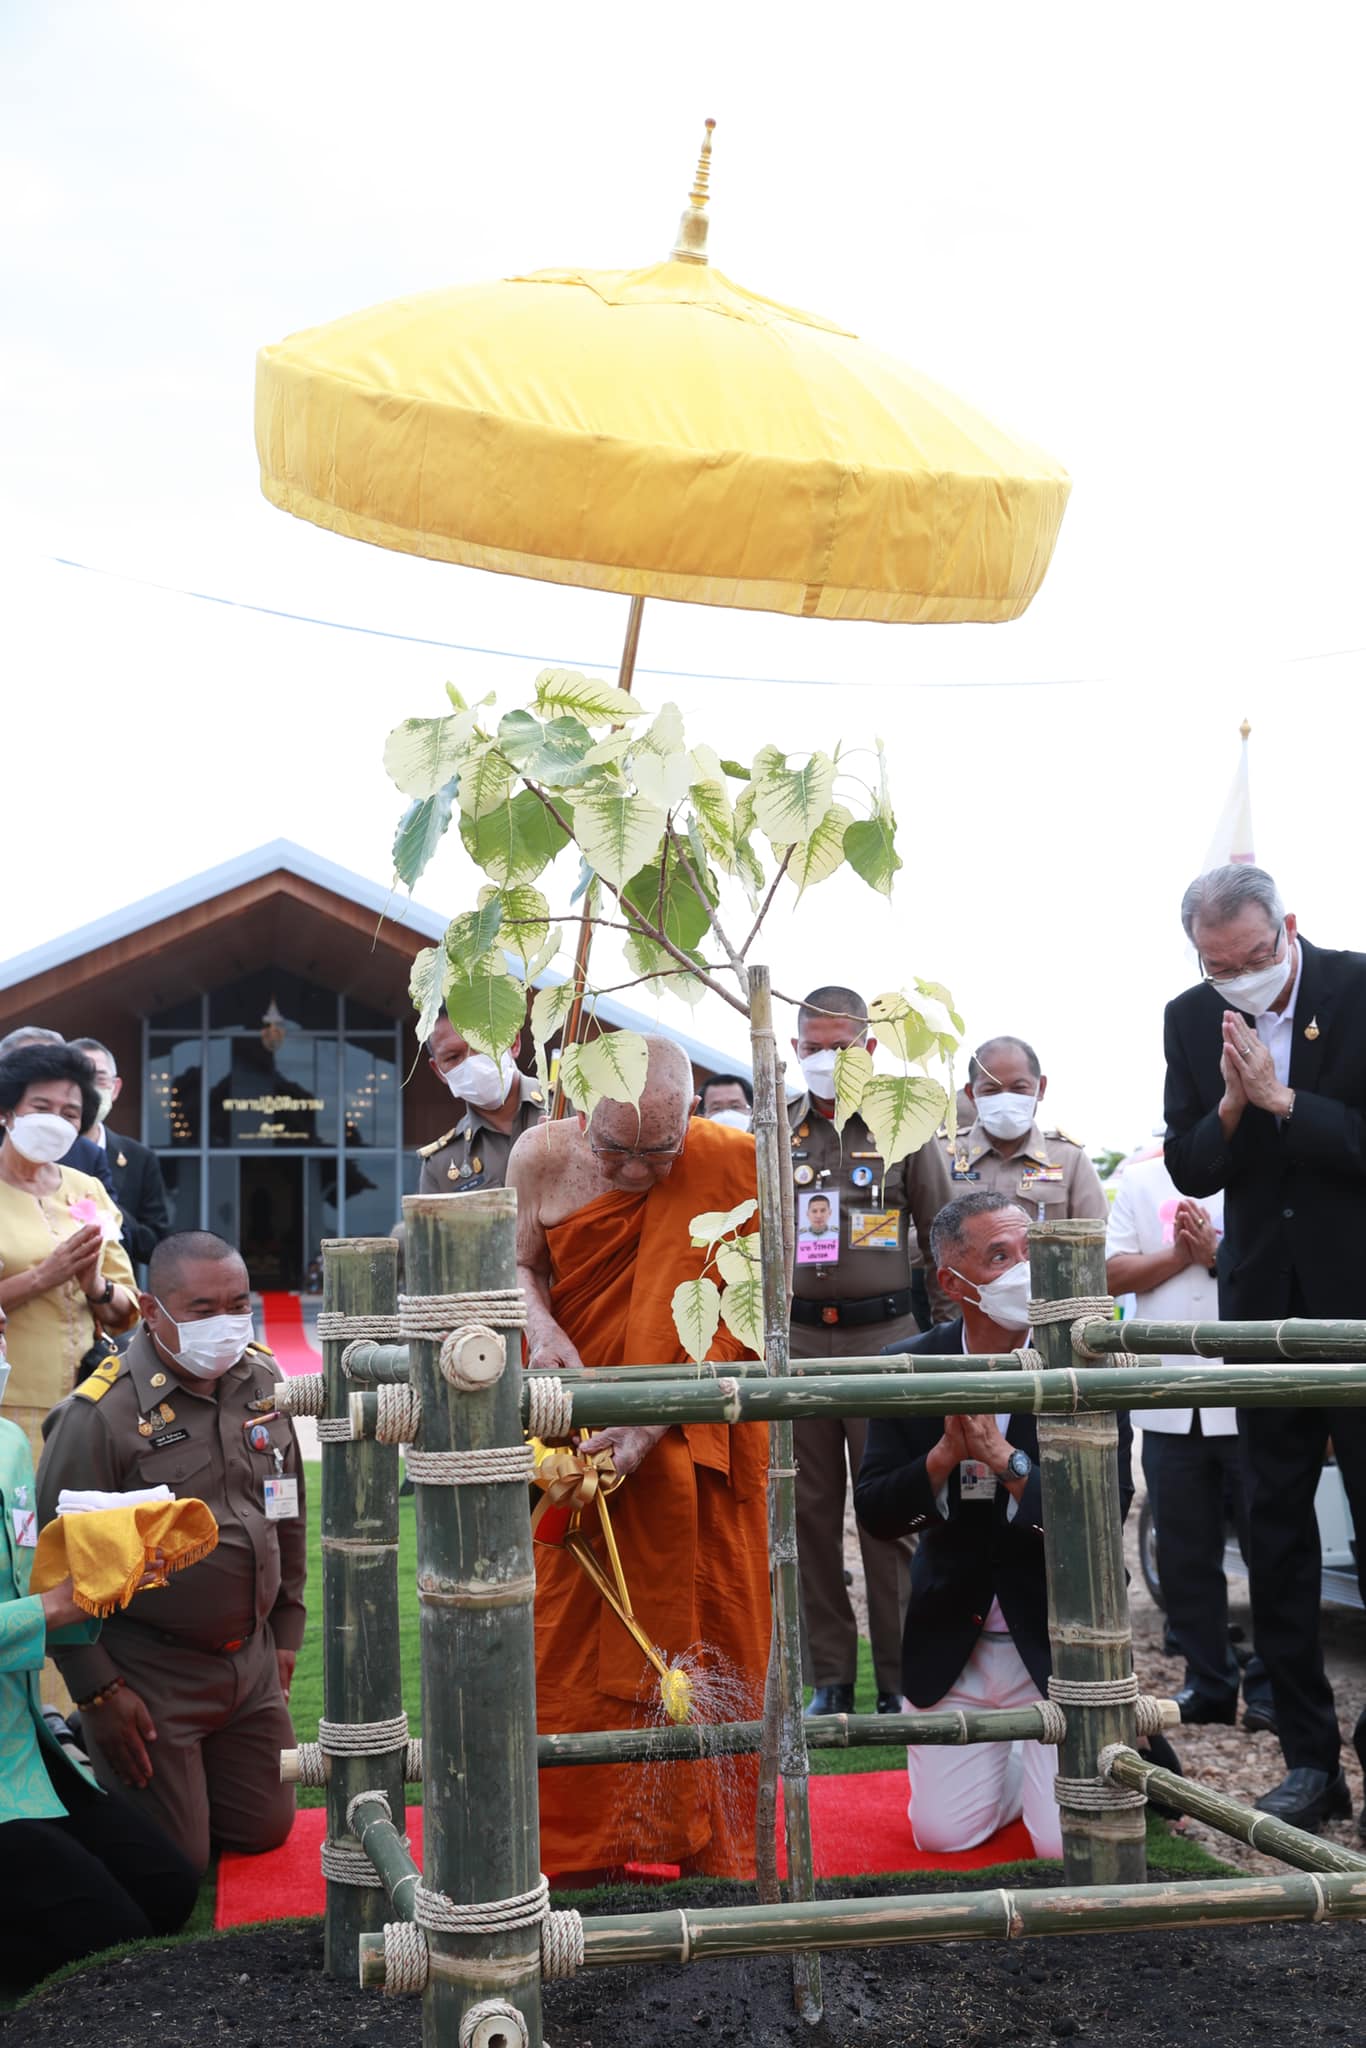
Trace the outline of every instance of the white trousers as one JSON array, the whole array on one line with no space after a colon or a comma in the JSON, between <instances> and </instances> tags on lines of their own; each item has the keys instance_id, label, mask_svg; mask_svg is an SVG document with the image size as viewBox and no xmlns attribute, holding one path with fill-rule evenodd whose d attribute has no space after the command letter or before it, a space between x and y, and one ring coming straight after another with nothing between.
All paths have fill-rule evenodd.
<instances>
[{"instance_id":1,"label":"white trousers","mask_svg":"<svg viewBox=\"0 0 1366 2048\"><path fill-rule=\"evenodd\" d=\"M911 1798L908 1812L917 1847L924 1852L949 1853L973 1848L1011 1821L1022 1816L1037 1857L1058 1858L1062 1852L1060 1822L1052 1785L1057 1767L1057 1748L1031 1740L960 1745L910 1747L907 1753ZM1009 1636L981 1636L960 1677L934 1708L1010 1708L1038 1701L1039 1692Z\"/></svg>"}]
</instances>

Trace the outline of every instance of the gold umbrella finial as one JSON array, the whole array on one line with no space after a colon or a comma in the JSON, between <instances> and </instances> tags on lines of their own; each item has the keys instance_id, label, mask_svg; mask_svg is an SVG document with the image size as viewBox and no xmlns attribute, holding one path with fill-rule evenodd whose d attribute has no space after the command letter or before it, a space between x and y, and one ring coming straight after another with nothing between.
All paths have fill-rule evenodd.
<instances>
[{"instance_id":1,"label":"gold umbrella finial","mask_svg":"<svg viewBox=\"0 0 1366 2048\"><path fill-rule=\"evenodd\" d=\"M708 261L706 250L708 220L705 210L709 196L709 181L712 135L717 122L708 117L688 207L681 217L676 242L671 254L673 260L705 265Z\"/></svg>"},{"instance_id":2,"label":"gold umbrella finial","mask_svg":"<svg viewBox=\"0 0 1366 2048\"><path fill-rule=\"evenodd\" d=\"M1249 721L1245 718L1240 727L1240 735L1245 743L1249 737L1252 729Z\"/></svg>"}]
</instances>

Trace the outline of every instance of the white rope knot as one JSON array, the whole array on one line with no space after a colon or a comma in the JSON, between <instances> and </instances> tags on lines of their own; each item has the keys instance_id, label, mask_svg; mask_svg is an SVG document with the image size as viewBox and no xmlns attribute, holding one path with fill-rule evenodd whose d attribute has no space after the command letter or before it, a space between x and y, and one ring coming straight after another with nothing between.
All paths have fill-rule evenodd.
<instances>
[{"instance_id":1,"label":"white rope knot","mask_svg":"<svg viewBox=\"0 0 1366 2048\"><path fill-rule=\"evenodd\" d=\"M1019 1370L1037 1373L1045 1369L1045 1362L1041 1353L1033 1348L1016 1348L1010 1354Z\"/></svg>"},{"instance_id":2,"label":"white rope knot","mask_svg":"<svg viewBox=\"0 0 1366 2048\"><path fill-rule=\"evenodd\" d=\"M349 1341L396 1342L399 1337L399 1317L395 1314L373 1315L352 1315L333 1310L320 1310L317 1319L317 1334L320 1341Z\"/></svg>"},{"instance_id":3,"label":"white rope knot","mask_svg":"<svg viewBox=\"0 0 1366 2048\"><path fill-rule=\"evenodd\" d=\"M404 1765L404 1775L405 1783L419 1784L423 1782L423 1748L421 1738L411 1738L406 1745Z\"/></svg>"},{"instance_id":4,"label":"white rope knot","mask_svg":"<svg viewBox=\"0 0 1366 2048\"><path fill-rule=\"evenodd\" d=\"M405 1383L380 1383L375 1389L377 1404L375 1434L376 1441L388 1444L406 1444L414 1442L419 1437L422 1418L422 1405L420 1395L416 1389Z\"/></svg>"},{"instance_id":5,"label":"white rope knot","mask_svg":"<svg viewBox=\"0 0 1366 2048\"><path fill-rule=\"evenodd\" d=\"M534 1453L529 1445L460 1452L425 1452L410 1449L405 1456L405 1471L416 1485L453 1485L529 1483L536 1467Z\"/></svg>"},{"instance_id":6,"label":"white rope knot","mask_svg":"<svg viewBox=\"0 0 1366 2048\"><path fill-rule=\"evenodd\" d=\"M341 1756L383 1754L406 1746L409 1737L408 1718L405 1711L387 1720L350 1723L320 1719L318 1748L327 1755Z\"/></svg>"},{"instance_id":7,"label":"white rope knot","mask_svg":"<svg viewBox=\"0 0 1366 2048\"><path fill-rule=\"evenodd\" d=\"M309 1787L322 1787L328 1782L324 1751L318 1742L304 1742L299 1744L296 1752L297 1766L297 1784ZM282 1752L282 1777L283 1773L283 1756Z\"/></svg>"},{"instance_id":8,"label":"white rope knot","mask_svg":"<svg viewBox=\"0 0 1366 2048\"><path fill-rule=\"evenodd\" d=\"M320 1865L323 1877L331 1882L371 1888L382 1888L382 1880L370 1859L355 1841L336 1841L325 1838L320 1848Z\"/></svg>"},{"instance_id":9,"label":"white rope knot","mask_svg":"<svg viewBox=\"0 0 1366 2048\"><path fill-rule=\"evenodd\" d=\"M541 1925L548 1913L549 1887L547 1878L542 1874L536 1887L525 1893L500 1900L458 1904L442 1893L431 1891L419 1882L413 1890L414 1921L421 1927L438 1932L460 1934L500 1934L524 1927Z\"/></svg>"},{"instance_id":10,"label":"white rope knot","mask_svg":"<svg viewBox=\"0 0 1366 2048\"><path fill-rule=\"evenodd\" d=\"M426 1935L409 1921L393 1923L386 1922L382 1929L384 1948L385 1976L383 1988L386 1995L414 1995L425 1991L429 1975L430 1951Z\"/></svg>"},{"instance_id":11,"label":"white rope knot","mask_svg":"<svg viewBox=\"0 0 1366 2048\"><path fill-rule=\"evenodd\" d=\"M348 1416L337 1418L320 1417L316 1424L316 1434L319 1442L347 1442L356 1440L352 1418Z\"/></svg>"},{"instance_id":12,"label":"white rope knot","mask_svg":"<svg viewBox=\"0 0 1366 2048\"><path fill-rule=\"evenodd\" d=\"M1165 1702L1159 1697L1140 1694L1135 1702L1136 1733L1141 1736L1159 1733L1166 1725L1175 1725L1179 1718L1179 1709L1174 1701ZM1170 1721L1167 1711L1168 1707L1171 1711Z\"/></svg>"},{"instance_id":13,"label":"white rope knot","mask_svg":"<svg viewBox=\"0 0 1366 2048\"><path fill-rule=\"evenodd\" d=\"M276 1408L281 1412L293 1415L323 1416L325 1407L325 1392L322 1373L306 1373L287 1378L276 1384L273 1395Z\"/></svg>"},{"instance_id":14,"label":"white rope knot","mask_svg":"<svg viewBox=\"0 0 1366 2048\"><path fill-rule=\"evenodd\" d=\"M582 1916L576 1910L550 1911L541 1925L541 1965L543 1978L554 1980L572 1977L582 1966L584 1958L584 1933Z\"/></svg>"},{"instance_id":15,"label":"white rope knot","mask_svg":"<svg viewBox=\"0 0 1366 2048\"><path fill-rule=\"evenodd\" d=\"M1139 1697L1137 1676L1131 1673L1121 1678L1090 1681L1073 1681L1050 1676L1048 1683L1049 1698L1063 1706L1096 1706L1136 1702Z\"/></svg>"},{"instance_id":16,"label":"white rope knot","mask_svg":"<svg viewBox=\"0 0 1366 2048\"><path fill-rule=\"evenodd\" d=\"M398 1299L399 1338L438 1340L469 1324L483 1324L497 1330L525 1329L527 1319L526 1296L519 1288L449 1295L417 1296L400 1295Z\"/></svg>"},{"instance_id":17,"label":"white rope knot","mask_svg":"<svg viewBox=\"0 0 1366 2048\"><path fill-rule=\"evenodd\" d=\"M1044 1745L1058 1746L1066 1739L1067 1722L1061 1706L1050 1700L1042 1700L1037 1703L1041 1724L1040 1734L1036 1739Z\"/></svg>"},{"instance_id":18,"label":"white rope knot","mask_svg":"<svg viewBox=\"0 0 1366 2048\"><path fill-rule=\"evenodd\" d=\"M356 1794L347 1804L345 1815L347 1827L356 1833L355 1818L356 1809L364 1802L371 1802L383 1807L384 1817L392 1823L392 1811L387 1795L381 1790L376 1788L366 1790Z\"/></svg>"},{"instance_id":19,"label":"white rope knot","mask_svg":"<svg viewBox=\"0 0 1366 2048\"><path fill-rule=\"evenodd\" d=\"M1136 1809L1146 1806L1146 1793L1116 1784L1107 1777L1073 1779L1057 1776L1054 1780L1054 1796L1059 1807L1070 1812L1087 1813Z\"/></svg>"},{"instance_id":20,"label":"white rope knot","mask_svg":"<svg viewBox=\"0 0 1366 2048\"><path fill-rule=\"evenodd\" d=\"M567 1436L572 1428L573 1388L554 1374L531 1374L525 1380L528 1411L528 1433L535 1438L546 1440Z\"/></svg>"},{"instance_id":21,"label":"white rope knot","mask_svg":"<svg viewBox=\"0 0 1366 2048\"><path fill-rule=\"evenodd\" d=\"M529 2034L525 2019L518 2008L505 2000L494 1998L481 2001L467 2009L461 2020L458 2034L459 2048L527 2048Z\"/></svg>"},{"instance_id":22,"label":"white rope knot","mask_svg":"<svg viewBox=\"0 0 1366 2048\"><path fill-rule=\"evenodd\" d=\"M1034 1328L1061 1323L1075 1324L1079 1320L1084 1322L1097 1319L1109 1320L1113 1318L1116 1300L1110 1295L1092 1297L1072 1297L1056 1300L1031 1298L1028 1307L1029 1327Z\"/></svg>"},{"instance_id":23,"label":"white rope knot","mask_svg":"<svg viewBox=\"0 0 1366 2048\"><path fill-rule=\"evenodd\" d=\"M443 1376L450 1385L462 1392L480 1391L496 1382L502 1375L506 1366L506 1347L500 1332L487 1322L471 1320L444 1337L439 1354L439 1365Z\"/></svg>"}]
</instances>

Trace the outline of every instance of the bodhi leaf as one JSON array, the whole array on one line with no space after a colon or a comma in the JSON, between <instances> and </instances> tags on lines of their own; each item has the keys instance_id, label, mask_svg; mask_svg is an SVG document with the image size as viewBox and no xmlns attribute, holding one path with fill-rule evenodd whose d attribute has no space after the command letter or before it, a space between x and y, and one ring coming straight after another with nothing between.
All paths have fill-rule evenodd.
<instances>
[{"instance_id":1,"label":"bodhi leaf","mask_svg":"<svg viewBox=\"0 0 1366 2048\"><path fill-rule=\"evenodd\" d=\"M635 873L622 892L625 899L674 944L689 951L697 947L709 928L708 904L700 898L677 855L676 849L671 845L663 861L655 860ZM708 902L715 905L716 891L708 887ZM700 878L707 888L709 879L704 873ZM661 894L663 901L663 914L661 923Z\"/></svg>"},{"instance_id":2,"label":"bodhi leaf","mask_svg":"<svg viewBox=\"0 0 1366 2048\"><path fill-rule=\"evenodd\" d=\"M869 1005L869 1019L878 1039L907 1064L922 1061L939 1048L939 1034L934 1025L900 992L889 992L875 997Z\"/></svg>"},{"instance_id":3,"label":"bodhi leaf","mask_svg":"<svg viewBox=\"0 0 1366 2048\"><path fill-rule=\"evenodd\" d=\"M446 1011L450 1021L475 1050L496 1058L514 1043L525 1017L525 992L521 984L509 975L476 972L453 978L446 989Z\"/></svg>"},{"instance_id":4,"label":"bodhi leaf","mask_svg":"<svg viewBox=\"0 0 1366 2048\"><path fill-rule=\"evenodd\" d=\"M798 847L787 870L796 883L799 898L805 889L827 878L843 864L845 857L844 839L846 830L853 822L852 814L841 804L832 804L825 816L805 845Z\"/></svg>"},{"instance_id":5,"label":"bodhi leaf","mask_svg":"<svg viewBox=\"0 0 1366 2048\"><path fill-rule=\"evenodd\" d=\"M504 887L534 881L568 842L568 836L533 792L523 791L482 818L461 817L461 838L472 859L497 884Z\"/></svg>"},{"instance_id":6,"label":"bodhi leaf","mask_svg":"<svg viewBox=\"0 0 1366 2048\"><path fill-rule=\"evenodd\" d=\"M462 813L476 819L487 815L506 800L516 772L512 764L491 741L485 743L467 758L459 773L459 802Z\"/></svg>"},{"instance_id":7,"label":"bodhi leaf","mask_svg":"<svg viewBox=\"0 0 1366 2048\"><path fill-rule=\"evenodd\" d=\"M630 769L638 791L670 812L685 799L694 773L693 763L685 748L683 720L677 706L671 703L664 706L647 731L638 735L631 750Z\"/></svg>"},{"instance_id":8,"label":"bodhi leaf","mask_svg":"<svg viewBox=\"0 0 1366 2048\"><path fill-rule=\"evenodd\" d=\"M705 1277L681 1282L672 1295L672 1309L674 1324L684 1351L699 1366L705 1359L715 1339L721 1315L721 1294L714 1282Z\"/></svg>"},{"instance_id":9,"label":"bodhi leaf","mask_svg":"<svg viewBox=\"0 0 1366 2048\"><path fill-rule=\"evenodd\" d=\"M492 948L497 937L503 913L503 899L498 891L482 891L477 911L463 913L451 921L445 935L444 944L447 957L455 974L466 976L472 974Z\"/></svg>"},{"instance_id":10,"label":"bodhi leaf","mask_svg":"<svg viewBox=\"0 0 1366 2048\"><path fill-rule=\"evenodd\" d=\"M916 977L915 984L916 990L921 996L942 1004L956 1033L961 1036L964 1028L961 1015L955 1010L951 994L945 985L939 982Z\"/></svg>"},{"instance_id":11,"label":"bodhi leaf","mask_svg":"<svg viewBox=\"0 0 1366 2048\"><path fill-rule=\"evenodd\" d=\"M734 811L719 759L710 748L699 746L693 750L694 777L688 792L698 833L709 855L728 873L734 869L733 845L735 833Z\"/></svg>"},{"instance_id":12,"label":"bodhi leaf","mask_svg":"<svg viewBox=\"0 0 1366 2048\"><path fill-rule=\"evenodd\" d=\"M464 710L443 718L407 719L391 731L386 740L383 759L386 772L404 794L418 801L434 795L454 776L475 738L476 712Z\"/></svg>"},{"instance_id":13,"label":"bodhi leaf","mask_svg":"<svg viewBox=\"0 0 1366 2048\"><path fill-rule=\"evenodd\" d=\"M744 1283L759 1272L760 1254L760 1241L758 1233L751 1233L737 1239L724 1241L716 1247L716 1263L723 1280L729 1284Z\"/></svg>"},{"instance_id":14,"label":"bodhi leaf","mask_svg":"<svg viewBox=\"0 0 1366 2048\"><path fill-rule=\"evenodd\" d=\"M853 869L876 891L887 896L891 895L894 875L903 865L894 845L894 822L880 815L867 820L857 820L847 827L844 837L844 853Z\"/></svg>"},{"instance_id":15,"label":"bodhi leaf","mask_svg":"<svg viewBox=\"0 0 1366 2048\"><path fill-rule=\"evenodd\" d=\"M749 1198L727 1212L704 1212L691 1219L689 1228L693 1246L705 1246L708 1250L733 1230L737 1230L758 1211L757 1199Z\"/></svg>"},{"instance_id":16,"label":"bodhi leaf","mask_svg":"<svg viewBox=\"0 0 1366 2048\"><path fill-rule=\"evenodd\" d=\"M501 919L498 936L504 946L522 962L526 980L532 978L527 969L549 932L549 904L542 893L530 885L520 885L500 893ZM486 888L479 893L480 908L498 892Z\"/></svg>"},{"instance_id":17,"label":"bodhi leaf","mask_svg":"<svg viewBox=\"0 0 1366 2048\"><path fill-rule=\"evenodd\" d=\"M764 1351L764 1334L762 1281L756 1269L744 1277L730 1282L721 1297L721 1315L729 1331L746 1348L762 1358Z\"/></svg>"},{"instance_id":18,"label":"bodhi leaf","mask_svg":"<svg viewBox=\"0 0 1366 2048\"><path fill-rule=\"evenodd\" d=\"M570 670L553 668L544 670L535 678L536 705L539 712L566 714L588 724L614 722L642 716L644 707L629 694L614 686Z\"/></svg>"},{"instance_id":19,"label":"bodhi leaf","mask_svg":"<svg viewBox=\"0 0 1366 2048\"><path fill-rule=\"evenodd\" d=\"M418 1041L424 1045L442 1012L444 987L447 965L444 949L440 947L427 947L416 955L410 972L409 995L418 1014L416 1028Z\"/></svg>"},{"instance_id":20,"label":"bodhi leaf","mask_svg":"<svg viewBox=\"0 0 1366 2048\"><path fill-rule=\"evenodd\" d=\"M537 1071L543 1090L549 1088L549 1073L546 1051L547 1042L562 1026L569 1014L575 998L575 984L570 980L538 991L531 1005L530 1021Z\"/></svg>"},{"instance_id":21,"label":"bodhi leaf","mask_svg":"<svg viewBox=\"0 0 1366 2048\"><path fill-rule=\"evenodd\" d=\"M699 1002L707 991L701 979L683 970L680 964L666 949L647 937L634 933L625 940L625 957L636 974L652 977L648 987L657 995L674 994L691 1004ZM701 956L689 950L689 956L701 970Z\"/></svg>"},{"instance_id":22,"label":"bodhi leaf","mask_svg":"<svg viewBox=\"0 0 1366 2048\"><path fill-rule=\"evenodd\" d=\"M859 1110L888 1169L922 1145L937 1129L948 1100L946 1091L940 1083L920 1075L894 1077L876 1074L865 1089Z\"/></svg>"},{"instance_id":23,"label":"bodhi leaf","mask_svg":"<svg viewBox=\"0 0 1366 2048\"><path fill-rule=\"evenodd\" d=\"M636 871L658 853L666 822L664 811L641 797L618 792L593 792L582 796L575 810L575 833L582 853L593 869L615 888L623 888Z\"/></svg>"},{"instance_id":24,"label":"bodhi leaf","mask_svg":"<svg viewBox=\"0 0 1366 2048\"><path fill-rule=\"evenodd\" d=\"M872 1056L863 1045L839 1049L836 1054L834 1069L835 1106L834 1121L837 1132L842 1132L850 1116L858 1112L868 1085L874 1073Z\"/></svg>"},{"instance_id":25,"label":"bodhi leaf","mask_svg":"<svg viewBox=\"0 0 1366 2048\"><path fill-rule=\"evenodd\" d=\"M816 831L831 806L836 766L827 754L814 752L802 768L788 768L786 759L776 747L766 747L756 758L754 766L754 804L758 824L775 847L804 843Z\"/></svg>"},{"instance_id":26,"label":"bodhi leaf","mask_svg":"<svg viewBox=\"0 0 1366 2048\"><path fill-rule=\"evenodd\" d=\"M456 785L453 778L432 796L413 802L403 814L396 831L393 847L394 868L398 879L411 891L433 856L449 824Z\"/></svg>"},{"instance_id":27,"label":"bodhi leaf","mask_svg":"<svg viewBox=\"0 0 1366 2048\"><path fill-rule=\"evenodd\" d=\"M588 1043L565 1048L561 1056L560 1079L566 1093L579 1109L590 1115L599 1102L608 1099L637 1105L647 1079L648 1049L645 1038L636 1032L618 1031L607 1033Z\"/></svg>"},{"instance_id":28,"label":"bodhi leaf","mask_svg":"<svg viewBox=\"0 0 1366 2048\"><path fill-rule=\"evenodd\" d=\"M562 942L562 927L558 924L550 927L542 944L531 959L524 961L524 979L529 984L534 983L550 964L559 952Z\"/></svg>"},{"instance_id":29,"label":"bodhi leaf","mask_svg":"<svg viewBox=\"0 0 1366 2048\"><path fill-rule=\"evenodd\" d=\"M499 724L498 749L528 778L553 789L573 787L587 780L594 770L587 758L594 745L591 733L579 719L567 716L552 719L544 724L529 712L518 710L507 713Z\"/></svg>"}]
</instances>

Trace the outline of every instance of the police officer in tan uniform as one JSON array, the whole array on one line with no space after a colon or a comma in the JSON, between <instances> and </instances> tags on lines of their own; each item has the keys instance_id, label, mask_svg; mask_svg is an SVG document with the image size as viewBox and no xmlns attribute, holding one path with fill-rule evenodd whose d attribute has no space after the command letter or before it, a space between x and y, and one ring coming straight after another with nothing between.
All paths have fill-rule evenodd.
<instances>
[{"instance_id":1,"label":"police officer in tan uniform","mask_svg":"<svg viewBox=\"0 0 1366 2048\"><path fill-rule=\"evenodd\" d=\"M853 1115L838 1134L834 1126L834 1052L870 1040L865 999L845 987L827 987L811 992L799 1012L796 1052L806 1090L789 1108L797 1231L790 1352L793 1360L872 1354L919 1332L911 1302L913 1230L928 1245L931 1222L951 1195L944 1157L934 1139L888 1170L863 1119ZM810 1418L795 1423L797 1525L808 1682L816 1687L809 1713L852 1711L857 1655L857 1627L844 1576L844 1523L849 1474L857 1477L867 1428L862 1420ZM879 1712L899 1712L902 1624L909 1588L909 1545L881 1540L860 1531ZM935 1321L947 1320L950 1312L931 1275Z\"/></svg>"},{"instance_id":2,"label":"police officer in tan uniform","mask_svg":"<svg viewBox=\"0 0 1366 2048\"><path fill-rule=\"evenodd\" d=\"M1032 1222L1087 1218L1107 1219L1108 1204L1095 1167L1082 1146L1057 1129L1043 1133L1036 1117L1048 1085L1035 1050L1023 1040L1004 1035L984 1042L970 1058L967 1090L976 1118L948 1147L953 1196L981 1190L1006 1195L1019 1202Z\"/></svg>"},{"instance_id":3,"label":"police officer in tan uniform","mask_svg":"<svg viewBox=\"0 0 1366 2048\"><path fill-rule=\"evenodd\" d=\"M443 1015L427 1040L428 1059L434 1071L467 1108L459 1124L433 1143L419 1149L422 1166L418 1191L422 1193L452 1193L505 1185L508 1153L519 1134L544 1119L544 1094L535 1079L522 1073L515 1064L521 1038L498 1062L475 1052Z\"/></svg>"},{"instance_id":4,"label":"police officer in tan uniform","mask_svg":"<svg viewBox=\"0 0 1366 2048\"><path fill-rule=\"evenodd\" d=\"M166 1484L177 1498L201 1498L219 1523L218 1545L205 1560L106 1619L98 1641L54 1653L80 1711L82 1739L101 1785L120 1789L169 1833L198 1871L206 1869L212 1844L248 1854L274 1848L288 1836L294 1816L294 1788L280 1783L279 1755L294 1739L286 1698L304 1628L305 1535L303 1474L292 1422L273 1408L279 1371L269 1352L254 1342L247 1271L236 1249L207 1231L171 1235L154 1250L140 1304L143 1320L125 1355L111 1354L48 1418L37 1492L40 1525L54 1517L62 1488L120 1492Z\"/></svg>"}]
</instances>

